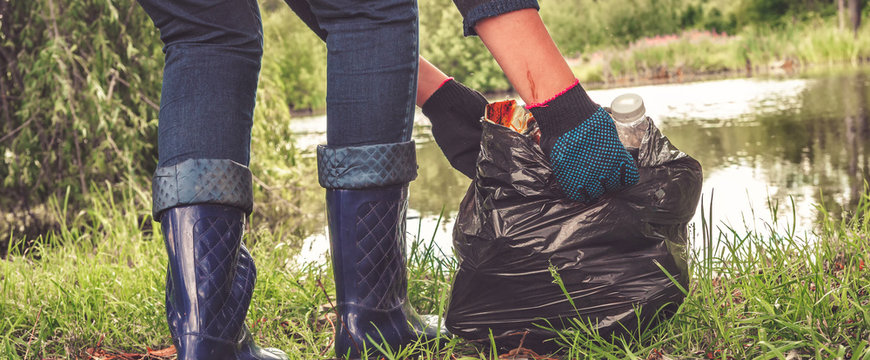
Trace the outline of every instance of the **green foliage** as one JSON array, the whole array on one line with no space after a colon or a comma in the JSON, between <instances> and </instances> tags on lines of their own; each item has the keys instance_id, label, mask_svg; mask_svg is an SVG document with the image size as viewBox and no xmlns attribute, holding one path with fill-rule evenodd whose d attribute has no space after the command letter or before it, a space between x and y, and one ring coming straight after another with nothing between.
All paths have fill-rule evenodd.
<instances>
[{"instance_id":1,"label":"green foliage","mask_svg":"<svg viewBox=\"0 0 870 360\"><path fill-rule=\"evenodd\" d=\"M509 83L498 65L477 37L463 37L462 22L460 14L450 0L423 0L419 2L420 16L420 41L421 55L448 74L467 85L480 91L496 91L509 89ZM522 46L518 43L518 52Z\"/></svg>"},{"instance_id":2,"label":"green foliage","mask_svg":"<svg viewBox=\"0 0 870 360\"><path fill-rule=\"evenodd\" d=\"M742 0L738 10L741 25L754 24L773 24L777 23L788 13L791 1L785 0Z\"/></svg>"},{"instance_id":3,"label":"green foliage","mask_svg":"<svg viewBox=\"0 0 870 360\"><path fill-rule=\"evenodd\" d=\"M737 16L732 12L727 14L727 15L717 8L711 8L706 14L701 22L698 23L700 28L732 34L736 32L737 22Z\"/></svg>"},{"instance_id":4,"label":"green foliage","mask_svg":"<svg viewBox=\"0 0 870 360\"><path fill-rule=\"evenodd\" d=\"M261 84L258 96L278 97L291 109L302 109L321 108L325 107L326 85L326 48L324 43L282 3L275 10L263 13L264 43L264 56L260 79Z\"/></svg>"},{"instance_id":5,"label":"green foliage","mask_svg":"<svg viewBox=\"0 0 870 360\"><path fill-rule=\"evenodd\" d=\"M294 231L287 235L300 236L315 229L314 222L321 219L313 215L322 213L320 207L322 194L316 181L304 180L312 178L316 173L313 157L303 158L295 145L290 110L295 109L321 108L325 106L326 86L326 45L298 19L292 13L283 2L265 1L263 7L272 11L263 11L264 43L264 55L258 90L252 131L251 158L250 167L254 177L255 212L263 222L256 222L257 227L268 229L286 228Z\"/></svg>"},{"instance_id":6,"label":"green foliage","mask_svg":"<svg viewBox=\"0 0 870 360\"><path fill-rule=\"evenodd\" d=\"M28 19L20 22L3 20L0 53L3 57L0 81L0 162L0 190L5 195L1 200L0 234L14 223L18 229L31 227L34 233L45 232L44 223L56 223L44 211L48 199L71 188L70 206L74 209L86 207L89 183L107 181L115 184L130 178L145 187L156 164L156 133L163 60L158 30L135 0L88 0L69 2L50 0L0 2L1 19ZM252 168L260 186L255 187L258 209L279 219L301 219L308 207L289 203L286 199L305 200L307 196L292 196L309 187L298 185L301 172L314 173L312 161L299 161L289 126L290 109L323 107L325 99L325 47L282 3L280 9L264 14L266 51L263 62L255 116Z\"/></svg>"},{"instance_id":7,"label":"green foliage","mask_svg":"<svg viewBox=\"0 0 870 360\"><path fill-rule=\"evenodd\" d=\"M641 37L675 33L678 29L679 19L678 6L679 0L651 0L645 1L633 0L622 2L601 2L605 7L599 10L604 21L603 30L610 34L615 43L624 44Z\"/></svg>"},{"instance_id":8,"label":"green foliage","mask_svg":"<svg viewBox=\"0 0 870 360\"><path fill-rule=\"evenodd\" d=\"M838 30L834 18L803 23L790 27L786 30L773 31L761 28L755 29L748 29L740 39L741 46L744 51L744 56L753 64L765 65L783 59L789 59L804 64L831 64L845 62L856 64L870 56L870 35L865 31L859 31L856 37L849 32Z\"/></svg>"},{"instance_id":9,"label":"green foliage","mask_svg":"<svg viewBox=\"0 0 870 360\"><path fill-rule=\"evenodd\" d=\"M598 2L587 0L574 1L566 0L541 0L539 3L541 8L540 13L552 37L562 53L569 56L607 42L608 36L601 28L601 21L596 12L591 11L590 6L598 6Z\"/></svg>"},{"instance_id":10,"label":"green foliage","mask_svg":"<svg viewBox=\"0 0 870 360\"><path fill-rule=\"evenodd\" d=\"M662 75L671 76L678 74L716 74L731 71L745 71L747 67L765 72L770 67L789 65L828 65L840 63L858 64L870 56L870 33L861 30L855 37L851 32L839 30L833 19L816 19L784 29L757 28L753 27L747 28L738 37L711 33L688 32L650 44L639 42L633 44L628 48L613 46L599 51L600 58L582 62L573 68L576 75L582 82L604 82L634 78L652 79Z\"/></svg>"},{"instance_id":11,"label":"green foliage","mask_svg":"<svg viewBox=\"0 0 870 360\"><path fill-rule=\"evenodd\" d=\"M8 209L41 202L69 186L75 189L72 202L80 202L87 192L86 181L119 181L130 175L140 174L154 167L156 156L156 126L162 58L157 31L134 0L96 0L66 1L42 0L4 2L0 7L1 15L3 67L0 82L3 98L0 116L0 152L3 164L0 168L0 188L6 196L0 199L0 207Z\"/></svg>"},{"instance_id":12,"label":"green foliage","mask_svg":"<svg viewBox=\"0 0 870 360\"><path fill-rule=\"evenodd\" d=\"M726 1L722 0L638 0L616 1L576 0L541 0L541 12L551 34L563 53L570 56L575 54L612 46L623 46L642 38L679 33L691 29L711 30L736 34L748 28L768 29L772 27L777 29L836 16L836 2L831 0L823 1L759 0Z\"/></svg>"},{"instance_id":13,"label":"green foliage","mask_svg":"<svg viewBox=\"0 0 870 360\"><path fill-rule=\"evenodd\" d=\"M698 21L698 9L694 7L684 11L683 0L631 0L627 1L563 0L543 0L541 4L541 14L551 34L563 53L570 54L607 45L624 45L643 37L677 33L683 21Z\"/></svg>"},{"instance_id":14,"label":"green foliage","mask_svg":"<svg viewBox=\"0 0 870 360\"><path fill-rule=\"evenodd\" d=\"M755 27L761 26L768 27L780 27L815 18L820 15L829 16L836 15L836 1L802 1L780 0L741 0L735 11L740 27L750 26Z\"/></svg>"}]
</instances>

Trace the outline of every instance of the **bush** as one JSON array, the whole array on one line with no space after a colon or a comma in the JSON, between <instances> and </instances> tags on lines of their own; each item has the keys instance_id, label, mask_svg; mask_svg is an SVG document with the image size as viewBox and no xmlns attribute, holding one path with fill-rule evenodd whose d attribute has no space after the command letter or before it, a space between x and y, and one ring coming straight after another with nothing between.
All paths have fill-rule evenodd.
<instances>
[{"instance_id":1,"label":"bush","mask_svg":"<svg viewBox=\"0 0 870 360\"><path fill-rule=\"evenodd\" d=\"M73 1L36 0L0 2L0 47L5 61L0 66L0 87L3 97L0 119L0 150L3 165L0 169L0 190L4 195L0 202L0 209L29 208L63 192L68 187L73 188L71 202L81 203L88 190L88 182L118 182L131 175L141 175L153 169L156 163L156 131L162 58L158 32L134 0L85 0Z\"/></svg>"},{"instance_id":2,"label":"bush","mask_svg":"<svg viewBox=\"0 0 870 360\"><path fill-rule=\"evenodd\" d=\"M70 215L88 205L88 190L93 182L116 184L131 180L146 189L157 162L157 122L163 62L159 32L135 0L89 0L71 1L41 0L8 2L0 0L0 113L0 190L4 195L0 200L0 234L15 225L15 231L37 236L60 219L51 219L45 206L54 198L62 199L69 190ZM300 172L314 167L302 160L293 146L289 123L291 108L323 107L325 95L325 49L321 42L283 6L283 11L264 13L266 46L255 115L252 168L259 183L255 190L259 208L265 214L284 219L303 212L304 208L282 199L298 197ZM151 209L141 209L141 216L146 216Z\"/></svg>"},{"instance_id":3,"label":"bush","mask_svg":"<svg viewBox=\"0 0 870 360\"><path fill-rule=\"evenodd\" d=\"M690 9L684 7L685 0L639 0L617 1L573 0L545 0L540 3L542 16L551 34L563 53L570 54L609 45L624 45L643 37L675 33L679 31L682 21L698 21L695 14L688 14L687 11L696 12L694 6Z\"/></svg>"},{"instance_id":4,"label":"bush","mask_svg":"<svg viewBox=\"0 0 870 360\"><path fill-rule=\"evenodd\" d=\"M498 91L510 89L510 85L500 68L478 37L463 37L462 19L458 11L450 0L421 0L419 4L420 14L420 46L422 55L447 74L470 87L480 91ZM522 44L518 44L519 50Z\"/></svg>"},{"instance_id":5,"label":"bush","mask_svg":"<svg viewBox=\"0 0 870 360\"><path fill-rule=\"evenodd\" d=\"M322 205L320 188L316 181L302 180L316 178L316 170L313 158L303 156L295 145L290 110L321 108L325 107L326 85L326 48L324 43L281 2L270 9L269 4L265 1L263 14L264 28L264 55L257 96L252 133L251 156L251 169L254 176L255 213L267 229L289 228L302 233L314 230L313 219L323 212L317 207Z\"/></svg>"},{"instance_id":6,"label":"bush","mask_svg":"<svg viewBox=\"0 0 870 360\"><path fill-rule=\"evenodd\" d=\"M297 110L306 109L319 109L325 107L326 85L326 48L324 43L282 3L273 10L263 12L264 42L264 55L258 96L268 96L270 102L277 95L288 108Z\"/></svg>"}]
</instances>

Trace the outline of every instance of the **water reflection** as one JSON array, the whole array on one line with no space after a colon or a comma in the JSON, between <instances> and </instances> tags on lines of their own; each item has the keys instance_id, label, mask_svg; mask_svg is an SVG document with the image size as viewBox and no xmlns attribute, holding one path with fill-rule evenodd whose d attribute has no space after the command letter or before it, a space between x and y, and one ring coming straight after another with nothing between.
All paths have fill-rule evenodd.
<instances>
[{"instance_id":1,"label":"water reflection","mask_svg":"<svg viewBox=\"0 0 870 360\"><path fill-rule=\"evenodd\" d=\"M723 215L718 219L741 230L744 222L741 215L754 212L753 221L746 223L756 230L758 222L771 222L769 207L776 207L780 214L795 212L799 232L810 232L819 216L813 205L822 203L835 214L854 207L857 203L868 175L867 159L868 143L866 105L868 96L866 72L859 72L851 75L800 80L804 83L796 94L776 92L751 106L748 113L738 118L746 120L719 126L709 126L708 120L701 121L663 116L663 129L676 145L699 160L705 168L705 194L710 194L715 188L714 210ZM788 224L780 224L779 231ZM794 210L789 202L794 199Z\"/></svg>"},{"instance_id":2,"label":"water reflection","mask_svg":"<svg viewBox=\"0 0 870 360\"><path fill-rule=\"evenodd\" d=\"M766 233L771 227L783 232L794 226L799 234L811 234L819 217L815 204L824 204L829 211L838 215L856 205L870 174L868 159L870 148L867 104L869 95L867 71L802 79L745 79L592 91L591 97L603 105L619 95L630 91L643 96L650 116L674 144L700 161L705 173L704 195L706 203L713 193L713 221L720 227L730 226L739 232L749 229ZM464 195L470 181L449 166L428 132L426 119L418 115L415 139L418 145L419 177L412 183L408 229L414 234L420 225L421 238L429 240L434 231L436 243L449 254L455 210ZM296 119L308 135L299 137L297 144L311 148L322 139L325 123L322 118ZM307 239L301 260L320 260L327 248L324 228L320 235ZM700 229L700 210L694 221L696 228ZM436 227L436 222L443 209L444 218ZM774 222L775 217L786 221Z\"/></svg>"}]
</instances>

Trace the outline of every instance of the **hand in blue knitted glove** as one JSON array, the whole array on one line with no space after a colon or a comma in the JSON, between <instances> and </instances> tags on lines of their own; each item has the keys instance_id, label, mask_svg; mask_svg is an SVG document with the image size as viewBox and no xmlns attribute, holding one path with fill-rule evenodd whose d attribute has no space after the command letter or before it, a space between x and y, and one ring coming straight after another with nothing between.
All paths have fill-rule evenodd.
<instances>
[{"instance_id":1,"label":"hand in blue knitted glove","mask_svg":"<svg viewBox=\"0 0 870 360\"><path fill-rule=\"evenodd\" d=\"M615 191L636 184L638 180L638 170L636 164L619 139L613 120L607 112L591 100L579 84L575 82L571 87L547 102L530 106L529 109L541 127L541 148L549 158L558 183L567 197L573 200L585 203L591 202L608 192Z\"/></svg>"},{"instance_id":2,"label":"hand in blue knitted glove","mask_svg":"<svg viewBox=\"0 0 870 360\"><path fill-rule=\"evenodd\" d=\"M585 203L593 201L608 192L615 191L636 184L638 180L638 170L633 159L620 141L611 116L600 107L593 115L562 135L555 139L549 155L557 181L568 198Z\"/></svg>"}]
</instances>

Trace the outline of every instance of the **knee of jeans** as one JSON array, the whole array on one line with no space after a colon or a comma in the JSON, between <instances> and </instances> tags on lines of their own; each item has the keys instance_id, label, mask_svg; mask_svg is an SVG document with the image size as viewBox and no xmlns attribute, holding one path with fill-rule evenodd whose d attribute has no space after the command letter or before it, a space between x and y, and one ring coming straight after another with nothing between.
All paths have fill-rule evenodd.
<instances>
[{"instance_id":1,"label":"knee of jeans","mask_svg":"<svg viewBox=\"0 0 870 360\"><path fill-rule=\"evenodd\" d=\"M164 52L167 53L174 48L192 48L213 49L209 52L226 53L231 53L243 56L247 58L259 61L262 57L263 53L263 37L261 31L254 32L224 29L208 29L198 34L193 33L177 38L164 39Z\"/></svg>"},{"instance_id":2,"label":"knee of jeans","mask_svg":"<svg viewBox=\"0 0 870 360\"><path fill-rule=\"evenodd\" d=\"M263 46L263 34L261 18L256 0L211 2L199 0L181 0L173 1L139 0L160 31L162 40L166 49L176 46L204 46L221 47L245 51L254 54L261 54Z\"/></svg>"},{"instance_id":3,"label":"knee of jeans","mask_svg":"<svg viewBox=\"0 0 870 360\"><path fill-rule=\"evenodd\" d=\"M474 27L478 21L487 18L501 15L506 13L524 9L534 9L539 10L540 8L537 0L453 0L456 6L463 18L463 28L465 36L472 36L477 35Z\"/></svg>"},{"instance_id":4,"label":"knee of jeans","mask_svg":"<svg viewBox=\"0 0 870 360\"><path fill-rule=\"evenodd\" d=\"M373 0L368 1L350 0L311 0L312 9L320 24L328 32L355 31L375 28L392 25L415 25L418 18L417 0Z\"/></svg>"}]
</instances>

